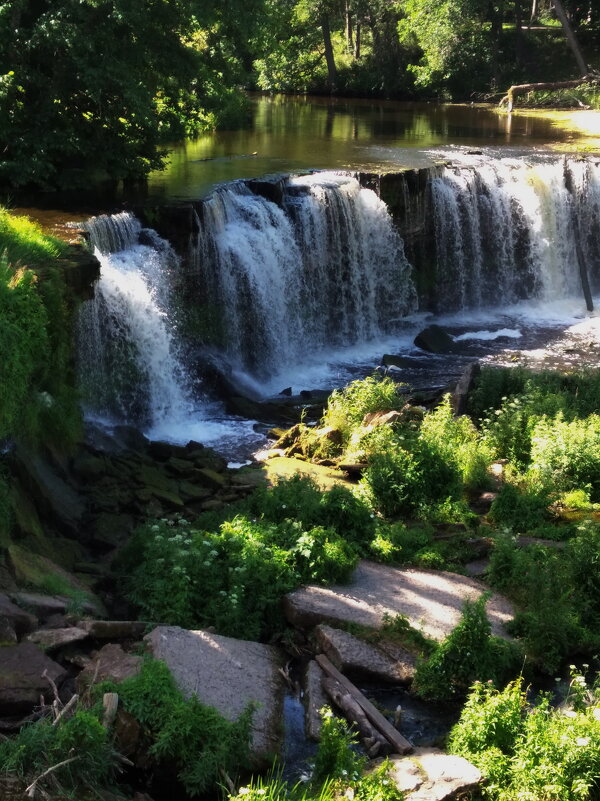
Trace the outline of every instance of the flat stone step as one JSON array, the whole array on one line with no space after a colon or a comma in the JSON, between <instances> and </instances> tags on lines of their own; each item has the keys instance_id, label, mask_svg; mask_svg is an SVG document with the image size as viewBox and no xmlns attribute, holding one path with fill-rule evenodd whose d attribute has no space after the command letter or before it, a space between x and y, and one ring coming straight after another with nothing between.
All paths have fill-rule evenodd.
<instances>
[{"instance_id":1,"label":"flat stone step","mask_svg":"<svg viewBox=\"0 0 600 801\"><path fill-rule=\"evenodd\" d=\"M483 583L472 578L450 572L391 567L362 560L357 567L349 584L345 586L305 586L284 597L284 610L289 623L300 628L309 629L323 622L334 624L353 623L377 629L382 627L385 616L404 615L413 627L434 640L441 641L455 628L461 618L464 602L477 600L488 589ZM509 639L504 626L515 616L512 604L504 597L494 593L487 603L486 610L494 635Z\"/></svg>"}]
</instances>

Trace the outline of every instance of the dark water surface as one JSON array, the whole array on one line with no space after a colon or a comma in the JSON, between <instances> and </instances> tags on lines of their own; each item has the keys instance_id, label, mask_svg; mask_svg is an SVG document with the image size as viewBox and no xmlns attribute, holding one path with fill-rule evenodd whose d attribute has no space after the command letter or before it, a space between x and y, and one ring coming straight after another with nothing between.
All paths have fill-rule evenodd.
<instances>
[{"instance_id":1,"label":"dark water surface","mask_svg":"<svg viewBox=\"0 0 600 801\"><path fill-rule=\"evenodd\" d=\"M571 140L574 133L556 124L554 119L522 113L510 116L491 105L449 104L307 97L253 95L251 99L251 115L246 127L233 131L219 131L170 145L166 169L151 174L146 187L137 191L102 192L92 187L84 193L73 195L40 192L29 197L13 198L10 205L38 220L50 230L59 230L65 220L84 219L92 214L115 211L125 204L168 202L201 198L219 183L273 173L320 169L391 170L430 164L436 159L435 148L455 145L476 148L490 148L493 155L508 155L508 151L521 152Z\"/></svg>"}]
</instances>

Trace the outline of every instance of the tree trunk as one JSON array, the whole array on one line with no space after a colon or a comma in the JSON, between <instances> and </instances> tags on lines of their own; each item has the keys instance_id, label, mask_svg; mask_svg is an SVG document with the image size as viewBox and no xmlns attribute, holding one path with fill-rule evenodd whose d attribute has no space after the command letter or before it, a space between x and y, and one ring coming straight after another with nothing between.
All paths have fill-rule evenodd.
<instances>
[{"instance_id":1,"label":"tree trunk","mask_svg":"<svg viewBox=\"0 0 600 801\"><path fill-rule=\"evenodd\" d=\"M537 20L539 12L539 0L532 0L532 3L530 16L530 20L529 25L533 24Z\"/></svg>"},{"instance_id":2,"label":"tree trunk","mask_svg":"<svg viewBox=\"0 0 600 801\"><path fill-rule=\"evenodd\" d=\"M361 58L361 22L357 19L355 28L354 51L354 56L357 61Z\"/></svg>"},{"instance_id":3,"label":"tree trunk","mask_svg":"<svg viewBox=\"0 0 600 801\"><path fill-rule=\"evenodd\" d=\"M345 25L346 37L347 51L349 55L353 55L354 50L353 31L352 15L349 3L349 0L346 0L345 5Z\"/></svg>"},{"instance_id":4,"label":"tree trunk","mask_svg":"<svg viewBox=\"0 0 600 801\"><path fill-rule=\"evenodd\" d=\"M561 0L554 0L554 5L557 16L560 21L569 44L574 55L581 75L586 76L588 72L588 68L584 59L577 39L573 29L570 23Z\"/></svg>"},{"instance_id":5,"label":"tree trunk","mask_svg":"<svg viewBox=\"0 0 600 801\"><path fill-rule=\"evenodd\" d=\"M337 74L333 51L329 18L326 14L323 14L321 18L321 26L323 35L323 39L328 75L328 83L330 92L334 93L336 90Z\"/></svg>"},{"instance_id":6,"label":"tree trunk","mask_svg":"<svg viewBox=\"0 0 600 801\"><path fill-rule=\"evenodd\" d=\"M587 75L579 79L575 79L570 81L556 82L547 82L523 84L519 85L514 85L509 88L506 95L501 99L499 105L501 106L507 103L507 112L512 112L514 105L514 100L517 95L526 93L532 91L539 91L569 88L573 88L578 86L590 79Z\"/></svg>"}]
</instances>

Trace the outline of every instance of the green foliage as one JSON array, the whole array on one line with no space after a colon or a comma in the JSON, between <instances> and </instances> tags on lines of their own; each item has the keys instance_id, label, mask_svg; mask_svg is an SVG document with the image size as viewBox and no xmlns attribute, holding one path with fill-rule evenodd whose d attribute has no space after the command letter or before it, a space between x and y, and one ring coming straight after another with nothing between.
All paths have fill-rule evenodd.
<instances>
[{"instance_id":1,"label":"green foliage","mask_svg":"<svg viewBox=\"0 0 600 801\"><path fill-rule=\"evenodd\" d=\"M3 355L3 380L0 385L0 439L12 435L33 443L42 439L67 449L78 438L81 418L74 386L71 333L73 311L67 306L65 283L56 266L58 257L64 255L66 246L58 240L43 233L40 227L27 218L13 215L0 206L0 316L3 324L0 330L0 351Z\"/></svg>"},{"instance_id":2,"label":"green foliage","mask_svg":"<svg viewBox=\"0 0 600 801\"><path fill-rule=\"evenodd\" d=\"M416 439L405 448L403 440L397 440L396 448L389 447L372 455L370 463L361 481L361 485L374 507L385 516L413 515L434 516L430 513L448 498L458 501L461 493L460 473L455 463L446 461L437 446L422 439Z\"/></svg>"},{"instance_id":3,"label":"green foliage","mask_svg":"<svg viewBox=\"0 0 600 801\"><path fill-rule=\"evenodd\" d=\"M143 733L150 743L148 755L158 763L166 763L176 767L178 777L189 795L193 797L212 789L221 782L223 770L235 777L238 771L248 767L252 709L247 709L236 722L228 722L214 708L203 705L195 696L188 700L184 699L165 664L157 660L145 660L139 674L129 678L116 686L106 682L98 687L98 692L117 691L125 709L142 725Z\"/></svg>"},{"instance_id":4,"label":"green foliage","mask_svg":"<svg viewBox=\"0 0 600 801\"><path fill-rule=\"evenodd\" d=\"M538 546L518 548L511 536L498 537L491 557L488 577L490 584L514 599L521 609L511 627L511 631L522 639L527 654L540 668L550 673L554 672L566 656L575 650L593 652L599 642L593 625L598 613L598 591L595 574L587 575L586 560L597 560L598 536L594 526L585 526L578 536L568 544L564 551Z\"/></svg>"},{"instance_id":5,"label":"green foliage","mask_svg":"<svg viewBox=\"0 0 600 801\"><path fill-rule=\"evenodd\" d=\"M596 688L588 688L583 676L574 675L571 694L566 707L552 708L548 697L544 697L534 706L527 706L521 680L513 681L501 692L488 685L475 684L457 724L452 731L449 742L451 752L464 756L480 768L486 780L483 790L484 797L493 801L512 801L516 798L527 799L551 799L555 801L591 801L596 798L600 771L600 701Z\"/></svg>"},{"instance_id":6,"label":"green foliage","mask_svg":"<svg viewBox=\"0 0 600 801\"><path fill-rule=\"evenodd\" d=\"M472 421L466 416L455 417L451 405L451 396L447 393L439 405L430 413L425 415L420 430L420 438L438 451L447 463L454 464L460 473L464 487L472 491L484 489L490 485L487 470L493 458L492 450L480 437Z\"/></svg>"},{"instance_id":7,"label":"green foliage","mask_svg":"<svg viewBox=\"0 0 600 801\"><path fill-rule=\"evenodd\" d=\"M0 773L14 774L28 781L33 781L47 769L72 758L77 758L54 771L40 783L38 790L64 793L69 795L112 785L116 771L115 755L109 734L101 723L102 706L88 710L79 708L71 718L63 719L57 726L48 718L24 725L17 736L0 741Z\"/></svg>"},{"instance_id":8,"label":"green foliage","mask_svg":"<svg viewBox=\"0 0 600 801\"><path fill-rule=\"evenodd\" d=\"M250 510L225 520L217 520L213 531L197 527L182 519L177 522L164 520L148 524L138 529L122 555L121 562L129 598L148 619L190 627L214 625L220 633L258 639L279 628L282 622L279 604L281 596L303 583L327 583L347 580L355 566L361 547L366 547L374 532L374 520L346 490L324 494L308 479L297 477L270 490L258 492L250 501Z\"/></svg>"},{"instance_id":9,"label":"green foliage","mask_svg":"<svg viewBox=\"0 0 600 801\"><path fill-rule=\"evenodd\" d=\"M522 533L534 531L545 524L551 517L549 506L551 500L547 487L531 487L526 484L505 483L492 504L489 515L490 519L496 524L508 527Z\"/></svg>"},{"instance_id":10,"label":"green foliage","mask_svg":"<svg viewBox=\"0 0 600 801\"><path fill-rule=\"evenodd\" d=\"M314 785L320 785L329 778L353 781L359 780L365 761L355 750L358 739L345 722L333 715L330 709L326 708L322 710L322 725L320 742L314 766L313 781Z\"/></svg>"},{"instance_id":11,"label":"green foliage","mask_svg":"<svg viewBox=\"0 0 600 801\"><path fill-rule=\"evenodd\" d=\"M344 443L348 443L353 428L359 426L366 414L382 411L399 410L405 405L405 399L398 393L398 387L390 377L383 377L377 373L372 376L352 382L342 389L334 391L329 398L328 405L323 417L323 424L343 432Z\"/></svg>"},{"instance_id":12,"label":"green foliage","mask_svg":"<svg viewBox=\"0 0 600 801\"><path fill-rule=\"evenodd\" d=\"M19 0L10 0L0 5L0 116L6 121L0 133L3 158L0 164L0 182L13 186L34 185L50 188L87 187L90 181L138 180L163 163L157 146L167 136L190 134L222 122L231 122L245 104L236 87L242 75L240 56L245 56L243 35L252 31L263 1L222 4L192 0L64 0L25 5Z\"/></svg>"},{"instance_id":13,"label":"green foliage","mask_svg":"<svg viewBox=\"0 0 600 801\"><path fill-rule=\"evenodd\" d=\"M491 636L491 628L485 610L489 594L485 594L475 602L465 602L461 621L446 639L439 644L427 661L419 664L415 677L415 685L418 693L427 699L439 701L448 701L462 698L475 679L487 679L499 684L515 671L520 659L519 649L514 644Z\"/></svg>"}]
</instances>

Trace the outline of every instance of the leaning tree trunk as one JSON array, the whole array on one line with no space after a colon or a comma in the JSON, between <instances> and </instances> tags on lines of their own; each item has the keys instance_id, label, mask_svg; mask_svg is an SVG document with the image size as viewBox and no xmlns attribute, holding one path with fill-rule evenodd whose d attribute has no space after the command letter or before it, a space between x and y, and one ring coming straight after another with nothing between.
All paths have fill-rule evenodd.
<instances>
[{"instance_id":1,"label":"leaning tree trunk","mask_svg":"<svg viewBox=\"0 0 600 801\"><path fill-rule=\"evenodd\" d=\"M559 89L574 88L590 80L596 80L593 76L585 75L582 78L569 81L557 82L545 82L514 85L509 88L506 95L501 99L499 105L507 104L507 110L510 114L514 107L514 100L516 96L533 91L542 91Z\"/></svg>"},{"instance_id":2,"label":"leaning tree trunk","mask_svg":"<svg viewBox=\"0 0 600 801\"><path fill-rule=\"evenodd\" d=\"M321 27L323 35L323 39L328 75L328 82L330 93L336 92L337 74L333 51L329 18L326 14L323 14L321 18Z\"/></svg>"},{"instance_id":3,"label":"leaning tree trunk","mask_svg":"<svg viewBox=\"0 0 600 801\"><path fill-rule=\"evenodd\" d=\"M554 0L554 5L556 13L560 21L571 49L574 55L581 75L586 76L588 72L588 68L584 59L576 36L568 18L561 0Z\"/></svg>"}]
</instances>

